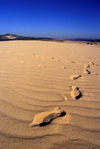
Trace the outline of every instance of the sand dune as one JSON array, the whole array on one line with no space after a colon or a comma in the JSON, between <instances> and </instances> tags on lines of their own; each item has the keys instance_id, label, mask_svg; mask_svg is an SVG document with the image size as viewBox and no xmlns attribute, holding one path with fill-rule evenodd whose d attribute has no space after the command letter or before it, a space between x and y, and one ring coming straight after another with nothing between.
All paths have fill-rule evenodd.
<instances>
[{"instance_id":1,"label":"sand dune","mask_svg":"<svg viewBox=\"0 0 100 149\"><path fill-rule=\"evenodd\" d=\"M67 42L35 41L7 41L5 42L0 42L0 149L23 149L31 149L35 148L42 149L67 149L65 148L72 149L99 149L100 147L100 45L88 45L84 43ZM29 127L29 125L32 121L34 116L42 112L46 112L54 110L56 107L60 107L67 113L63 117L59 117L53 121L49 124L43 127ZM78 86L82 93L82 97L78 100L73 99L70 94L72 90L72 86ZM70 78L76 74L78 74L82 77L74 80ZM89 75L84 73L84 69L91 72Z\"/></svg>"}]
</instances>

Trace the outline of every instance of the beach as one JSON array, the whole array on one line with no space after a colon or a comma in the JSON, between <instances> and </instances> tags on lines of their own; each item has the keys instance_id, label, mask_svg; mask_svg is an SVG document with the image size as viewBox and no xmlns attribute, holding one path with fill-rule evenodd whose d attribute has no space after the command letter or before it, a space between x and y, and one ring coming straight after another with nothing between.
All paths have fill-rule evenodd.
<instances>
[{"instance_id":1,"label":"beach","mask_svg":"<svg viewBox=\"0 0 100 149\"><path fill-rule=\"evenodd\" d=\"M96 44L90 45L85 42L63 41L65 42L45 41L1 41L0 44L0 149L65 149L100 149L100 46L99 44L95 45ZM66 114L62 117L58 117L48 124L44 126L29 127L29 125L33 120L35 115L42 112L46 112L54 110L57 106L64 110ZM78 88L79 92L81 95L75 98L76 92L72 88L73 86Z\"/></svg>"}]
</instances>

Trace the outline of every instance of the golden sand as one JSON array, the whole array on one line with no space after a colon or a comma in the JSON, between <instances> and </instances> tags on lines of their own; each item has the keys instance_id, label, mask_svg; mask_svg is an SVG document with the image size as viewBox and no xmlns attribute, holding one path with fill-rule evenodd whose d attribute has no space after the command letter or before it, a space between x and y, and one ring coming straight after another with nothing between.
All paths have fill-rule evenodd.
<instances>
[{"instance_id":1,"label":"golden sand","mask_svg":"<svg viewBox=\"0 0 100 149\"><path fill-rule=\"evenodd\" d=\"M64 42L30 41L6 41L4 42L0 42L0 149L55 149L96 149L100 149L100 45L87 45L86 43ZM32 122L34 116L39 113L47 111L52 111L56 106L60 106L66 113L66 115L62 117L59 117L53 121L49 124L43 127L29 127L29 123ZM74 100L70 95L71 90L72 90L71 86L77 86L81 89L82 97L78 100ZM84 68L84 64L90 64L90 67L88 69L91 73L87 75L83 73ZM75 80L71 80L70 77L75 74L78 74L82 76L81 78Z\"/></svg>"}]
</instances>

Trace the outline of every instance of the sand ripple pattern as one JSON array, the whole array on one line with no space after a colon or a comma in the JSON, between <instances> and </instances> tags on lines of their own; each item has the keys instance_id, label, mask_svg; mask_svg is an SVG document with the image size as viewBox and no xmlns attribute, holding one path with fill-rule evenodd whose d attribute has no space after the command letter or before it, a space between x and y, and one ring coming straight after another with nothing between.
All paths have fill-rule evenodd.
<instances>
[{"instance_id":1,"label":"sand ripple pattern","mask_svg":"<svg viewBox=\"0 0 100 149\"><path fill-rule=\"evenodd\" d=\"M91 148L100 149L100 83L100 51L95 46L91 47L93 49L88 49L88 45L81 44L75 43L60 43L52 42L30 41L26 42L22 41L13 41L11 42L0 42L0 66L1 64L0 73L0 149L9 149L22 148L26 149L30 146L30 149L36 148L43 149L51 148L50 149L66 148L73 149L87 149ZM66 116L56 119L51 124L44 127L30 128L29 123L33 120L33 116L38 113L45 111L49 111L53 109L58 106L62 107L64 111L66 111ZM95 56L96 49L98 53L95 61L99 66L91 66L90 71L94 72L89 75L85 75L73 82L69 77L75 73L80 75L83 71L83 65L87 63L90 59L90 57ZM70 93L72 85L78 85L81 89L83 95L81 99L76 101L71 98ZM74 50L76 50L76 55L71 53ZM87 49L90 50L86 55ZM79 56L81 50L82 54ZM76 45L77 49L74 49ZM84 59L82 58L84 53Z\"/></svg>"}]
</instances>

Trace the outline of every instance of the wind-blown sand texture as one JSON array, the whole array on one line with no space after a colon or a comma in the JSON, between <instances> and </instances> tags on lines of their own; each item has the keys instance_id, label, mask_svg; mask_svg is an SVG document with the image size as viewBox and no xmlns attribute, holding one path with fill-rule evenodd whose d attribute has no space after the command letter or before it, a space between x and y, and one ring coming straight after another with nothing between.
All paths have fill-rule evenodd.
<instances>
[{"instance_id":1,"label":"wind-blown sand texture","mask_svg":"<svg viewBox=\"0 0 100 149\"><path fill-rule=\"evenodd\" d=\"M89 45L85 43L79 42L64 42L30 41L6 41L4 42L0 42L0 149L64 149L100 149L100 45ZM39 113L46 111L51 111L58 106L65 111L66 111L66 115L58 118L53 121L49 124L45 126L41 127L30 127L29 125L32 121L34 116ZM74 100L70 95L71 90L72 90L71 86L78 86L82 93L82 97L78 100ZM92 64L88 71L92 72L88 75L83 74L84 64ZM69 79L74 74L80 74L83 76L81 78L74 80Z\"/></svg>"}]
</instances>

